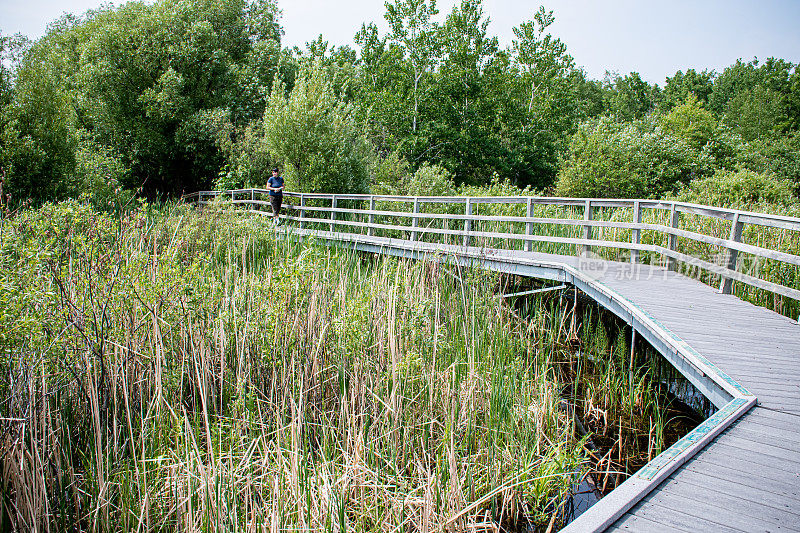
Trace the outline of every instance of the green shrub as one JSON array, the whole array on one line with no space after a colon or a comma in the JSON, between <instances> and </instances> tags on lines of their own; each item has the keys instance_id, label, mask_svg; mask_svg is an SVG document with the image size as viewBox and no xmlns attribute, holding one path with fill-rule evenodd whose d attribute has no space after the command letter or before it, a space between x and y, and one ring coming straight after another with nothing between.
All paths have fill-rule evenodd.
<instances>
[{"instance_id":1,"label":"green shrub","mask_svg":"<svg viewBox=\"0 0 800 533\"><path fill-rule=\"evenodd\" d=\"M363 193L367 191L369 182L368 171L374 156L371 147L356 122L352 106L346 103L335 94L329 77L320 65L316 65L311 71L300 78L287 99L283 84L275 84L263 120L264 136L267 149L286 165L287 188L300 191L330 193Z\"/></svg>"},{"instance_id":2,"label":"green shrub","mask_svg":"<svg viewBox=\"0 0 800 533\"><path fill-rule=\"evenodd\" d=\"M134 194L131 190L122 188L128 182L131 172L123 160L113 149L84 137L79 143L75 156L76 161L74 178L75 186L82 194L95 208L105 211L116 211L129 202Z\"/></svg>"},{"instance_id":3,"label":"green shrub","mask_svg":"<svg viewBox=\"0 0 800 533\"><path fill-rule=\"evenodd\" d=\"M756 86L750 90L739 92L729 101L723 119L726 123L730 125L747 140L772 137L781 131L788 119L781 94L762 86Z\"/></svg>"},{"instance_id":4,"label":"green shrub","mask_svg":"<svg viewBox=\"0 0 800 533\"><path fill-rule=\"evenodd\" d=\"M236 139L230 144L226 168L220 174L215 183L215 190L224 190L251 187L264 187L271 174L271 170L276 164L275 158L268 149L265 140L262 121L257 119L236 134Z\"/></svg>"},{"instance_id":5,"label":"green shrub","mask_svg":"<svg viewBox=\"0 0 800 533\"><path fill-rule=\"evenodd\" d=\"M800 189L800 135L794 134L783 137L758 139L747 143L743 143L736 154L736 165L761 173L772 173L779 177L791 180L796 188Z\"/></svg>"},{"instance_id":6,"label":"green shrub","mask_svg":"<svg viewBox=\"0 0 800 533\"><path fill-rule=\"evenodd\" d=\"M529 185L522 189L515 185L509 179L502 179L495 173L490 182L482 185L463 185L459 187L458 194L464 196L488 196L505 197L542 194L534 190Z\"/></svg>"},{"instance_id":7,"label":"green shrub","mask_svg":"<svg viewBox=\"0 0 800 533\"><path fill-rule=\"evenodd\" d=\"M456 189L452 174L444 168L438 165L430 165L424 164L410 177L408 190L408 194L415 196L452 196L456 195Z\"/></svg>"},{"instance_id":8,"label":"green shrub","mask_svg":"<svg viewBox=\"0 0 800 533\"><path fill-rule=\"evenodd\" d=\"M688 143L691 147L699 150L712 139L717 126L717 122L713 115L703 107L694 96L690 95L683 104L677 106L661 118L661 122L665 130Z\"/></svg>"},{"instance_id":9,"label":"green shrub","mask_svg":"<svg viewBox=\"0 0 800 533\"><path fill-rule=\"evenodd\" d=\"M656 197L673 190L681 183L688 183L693 177L706 172L711 162L709 158L682 139L674 136L661 128L652 117L626 124L619 124L607 116L582 124L571 140L568 152L558 173L555 191L557 195L577 197Z\"/></svg>"},{"instance_id":10,"label":"green shrub","mask_svg":"<svg viewBox=\"0 0 800 533\"><path fill-rule=\"evenodd\" d=\"M371 187L372 194L389 195L406 194L407 186L410 179L410 166L406 159L394 152L385 157L376 158L371 172L373 180Z\"/></svg>"},{"instance_id":11,"label":"green shrub","mask_svg":"<svg viewBox=\"0 0 800 533\"><path fill-rule=\"evenodd\" d=\"M728 207L742 207L765 203L783 206L789 206L797 201L794 195L794 184L789 180L778 177L770 173L761 173L746 169L740 169L733 171L719 170L712 175L694 180L677 196L681 201Z\"/></svg>"},{"instance_id":12,"label":"green shrub","mask_svg":"<svg viewBox=\"0 0 800 533\"><path fill-rule=\"evenodd\" d=\"M410 173L408 162L394 154L376 164L376 176L372 191L374 194L409 196L455 196L457 193L452 174L444 168L438 165L431 165L425 162L414 174Z\"/></svg>"}]
</instances>

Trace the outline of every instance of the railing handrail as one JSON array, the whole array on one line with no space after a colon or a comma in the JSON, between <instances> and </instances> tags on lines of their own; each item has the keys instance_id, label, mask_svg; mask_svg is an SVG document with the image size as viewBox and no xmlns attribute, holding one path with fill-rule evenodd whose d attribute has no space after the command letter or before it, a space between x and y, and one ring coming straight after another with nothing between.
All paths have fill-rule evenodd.
<instances>
[{"instance_id":1,"label":"railing handrail","mask_svg":"<svg viewBox=\"0 0 800 533\"><path fill-rule=\"evenodd\" d=\"M737 281L800 301L800 290L738 272L735 268L739 252L774 260L800 268L800 256L766 247L741 242L744 226L751 225L800 232L800 218L667 200L544 197L536 196L416 196L285 192L284 197L300 199L300 207L287 204L287 208L299 212L299 216L287 216L300 224L323 224L333 232L335 227L349 233L348 228L367 229L367 235L374 235L374 230L407 231L412 242L425 233L461 237L466 246L475 237L492 238L523 241L525 250L531 251L534 241L577 245L581 251L596 246L630 250L632 262L639 262L639 252L653 252L664 256L668 268L675 269L678 262L689 263L721 277L720 290L730 294L732 281ZM259 207L269 205L256 197L269 194L267 189L250 188L221 191L200 191L186 195L183 199L205 203L205 199L220 196L229 197L235 203ZM727 239L678 228L681 213L690 214L730 221L731 229ZM678 237L723 248L726 254L722 265L679 252L676 245ZM533 217L533 205L548 205L583 209L585 215L580 219ZM472 212L477 204L527 205L527 216L482 215ZM540 235L532 234L533 224L576 226L583 228L583 238ZM593 210L605 208L633 209L633 222L622 222L593 219ZM499 222L525 225L525 233L473 231L473 222ZM592 238L593 228L614 228L632 230L631 242ZM419 210L420 204L464 204L465 213L426 213ZM646 209L669 212L668 224L655 224L642 221L641 212ZM437 229L418 225L422 220L464 221L464 229ZM655 231L667 237L667 246L640 244L641 231ZM375 209L375 202L390 202L410 205L408 211ZM411 219L410 225L375 223L375 216ZM370 209L343 208L337 203L345 200L369 202ZM369 216L369 222L357 222L340 219L336 213ZM331 205L306 205L307 200L329 200ZM325 218L315 218L308 213L326 214Z\"/></svg>"},{"instance_id":2,"label":"railing handrail","mask_svg":"<svg viewBox=\"0 0 800 533\"><path fill-rule=\"evenodd\" d=\"M643 208L650 209L671 210L673 205L677 211L727 220L733 220L737 214L747 219L745 223L791 230L800 231L800 218L795 217L698 204L673 200L602 198L585 198L526 196L418 196L326 193L304 193L285 190L284 197L303 197L311 199L331 199L335 196L338 200L367 200L403 202L411 203L415 201L422 203L464 203L469 199L475 204L525 204L529 201L537 205L582 206L589 202L593 208L633 208L636 201ZM269 190L256 188L219 191L199 191L182 196L186 200L200 195L217 196L223 194L259 193L266 194Z\"/></svg>"}]
</instances>

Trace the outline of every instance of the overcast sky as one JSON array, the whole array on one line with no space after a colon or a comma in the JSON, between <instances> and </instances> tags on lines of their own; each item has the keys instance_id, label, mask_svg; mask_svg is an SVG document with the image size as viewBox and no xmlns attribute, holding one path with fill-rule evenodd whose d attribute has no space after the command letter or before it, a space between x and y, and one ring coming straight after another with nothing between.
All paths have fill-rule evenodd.
<instances>
[{"instance_id":1,"label":"overcast sky","mask_svg":"<svg viewBox=\"0 0 800 533\"><path fill-rule=\"evenodd\" d=\"M550 30L567 44L569 52L593 79L601 79L607 70L623 73L638 71L644 79L663 85L665 77L688 68L721 70L739 58L748 60L757 57L762 60L772 56L800 63L800 0L673 0L656 2L651 0L550 0L543 5L555 11L556 21ZM352 44L352 38L363 22L375 21L385 33L384 0L278 0L283 13L284 44L301 46L321 34L332 44ZM42 36L48 23L65 12L79 13L102 4L101 0L0 0L0 30L4 35L20 32L34 38ZM484 0L484 11L491 18L490 32L498 36L503 44L509 44L513 36L511 28L531 18L541 2L524 0ZM441 20L457 0L439 0Z\"/></svg>"}]
</instances>

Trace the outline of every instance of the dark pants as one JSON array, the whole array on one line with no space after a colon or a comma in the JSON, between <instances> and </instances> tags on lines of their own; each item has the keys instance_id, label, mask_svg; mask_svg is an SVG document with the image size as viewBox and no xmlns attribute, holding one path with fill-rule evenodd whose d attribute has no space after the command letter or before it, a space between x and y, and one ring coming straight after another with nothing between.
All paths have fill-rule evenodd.
<instances>
[{"instance_id":1,"label":"dark pants","mask_svg":"<svg viewBox=\"0 0 800 533\"><path fill-rule=\"evenodd\" d=\"M274 217L275 216L281 215L282 195L275 195L270 197L270 201L272 208Z\"/></svg>"}]
</instances>

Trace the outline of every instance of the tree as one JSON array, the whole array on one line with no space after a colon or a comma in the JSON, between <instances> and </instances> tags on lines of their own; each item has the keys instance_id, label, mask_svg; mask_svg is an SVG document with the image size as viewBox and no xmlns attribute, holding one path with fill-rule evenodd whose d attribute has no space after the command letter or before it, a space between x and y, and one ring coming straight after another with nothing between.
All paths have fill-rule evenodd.
<instances>
[{"instance_id":1,"label":"tree","mask_svg":"<svg viewBox=\"0 0 800 533\"><path fill-rule=\"evenodd\" d=\"M391 28L389 38L402 46L408 55L412 70L413 86L413 99L412 132L416 132L419 112L419 85L423 76L438 63L438 25L430 19L439 13L436 7L436 0L395 0L385 3L386 11L385 17Z\"/></svg>"},{"instance_id":2,"label":"tree","mask_svg":"<svg viewBox=\"0 0 800 533\"><path fill-rule=\"evenodd\" d=\"M740 144L734 156L735 164L730 168L736 167L749 169L761 173L769 173L781 178L790 180L795 184L796 190L800 195L800 135L796 133L785 136L762 138Z\"/></svg>"},{"instance_id":3,"label":"tree","mask_svg":"<svg viewBox=\"0 0 800 533\"><path fill-rule=\"evenodd\" d=\"M749 141L761 138L772 137L781 132L786 126L788 119L783 95L770 90L762 85L758 85L748 90L741 91L728 101L723 120L737 131L745 140Z\"/></svg>"},{"instance_id":4,"label":"tree","mask_svg":"<svg viewBox=\"0 0 800 533\"><path fill-rule=\"evenodd\" d=\"M413 85L404 72L405 64L403 48L396 43L390 43L386 37L380 37L377 26L370 24L362 27L355 37L355 42L360 47L357 74L358 78L357 93L354 99L360 121L365 125L368 137L375 146L378 153L385 157L398 150L409 133L408 124L413 122L414 109L408 102L413 100L412 89Z\"/></svg>"},{"instance_id":5,"label":"tree","mask_svg":"<svg viewBox=\"0 0 800 533\"><path fill-rule=\"evenodd\" d=\"M545 92L550 89L554 81L564 77L566 73L574 67L574 60L566 51L566 46L559 38L553 38L551 34L543 32L556 20L552 11L547 11L541 6L535 14L533 21L528 21L513 29L516 39L512 41L512 50L523 74L523 79L530 87L530 96L527 108L529 113L532 112L537 93Z\"/></svg>"},{"instance_id":6,"label":"tree","mask_svg":"<svg viewBox=\"0 0 800 533\"><path fill-rule=\"evenodd\" d=\"M428 121L414 139L415 143L410 150L414 159L420 160L423 153L431 155L433 146L437 160L454 174L459 182L485 179L497 165L498 143L496 118L501 101L496 98L495 89L506 82L497 68L498 40L487 35L488 19L484 17L480 0L462 0L447 17L441 31L443 59L429 94L425 111Z\"/></svg>"},{"instance_id":7,"label":"tree","mask_svg":"<svg viewBox=\"0 0 800 533\"><path fill-rule=\"evenodd\" d=\"M678 70L673 77L667 77L662 96L661 106L666 110L669 110L685 101L691 96L704 106L708 104L710 94L712 93L715 74L713 71L703 70L700 74L693 69L687 69L685 75L682 71Z\"/></svg>"},{"instance_id":8,"label":"tree","mask_svg":"<svg viewBox=\"0 0 800 533\"><path fill-rule=\"evenodd\" d=\"M13 94L6 96L6 104L2 112L2 131L0 135L0 164L6 175L5 193L12 195L12 200L16 203L29 199L35 202L61 199L75 192L75 185L70 179L74 173L78 115L71 92L63 82L77 56L76 44L69 37L70 30L80 22L78 18L67 16L51 24L49 34L30 47L23 40L17 41L23 48L15 47L13 42L5 41L8 53L13 54L13 71L6 73L9 84L13 79Z\"/></svg>"},{"instance_id":9,"label":"tree","mask_svg":"<svg viewBox=\"0 0 800 533\"><path fill-rule=\"evenodd\" d=\"M345 103L335 95L329 76L321 65L317 64L311 71L300 77L287 99L283 85L277 83L273 88L263 124L265 146L273 156L287 166L287 187L300 191L334 193L366 193L369 183L369 169L373 157L369 144L355 121L353 106Z\"/></svg>"},{"instance_id":10,"label":"tree","mask_svg":"<svg viewBox=\"0 0 800 533\"><path fill-rule=\"evenodd\" d=\"M661 119L665 129L677 137L684 140L692 147L699 150L711 140L717 127L717 121L711 113L703 108L699 101L691 93L684 102L673 109Z\"/></svg>"},{"instance_id":11,"label":"tree","mask_svg":"<svg viewBox=\"0 0 800 533\"><path fill-rule=\"evenodd\" d=\"M787 113L788 119L787 128L791 131L797 132L800 128L800 67L795 66L794 71L791 77L790 91L787 97Z\"/></svg>"},{"instance_id":12,"label":"tree","mask_svg":"<svg viewBox=\"0 0 800 533\"><path fill-rule=\"evenodd\" d=\"M10 36L4 36L0 31L0 112L11 103L13 96L13 88L15 84L16 75L22 60L25 54L31 45L30 41L20 33Z\"/></svg>"},{"instance_id":13,"label":"tree","mask_svg":"<svg viewBox=\"0 0 800 533\"><path fill-rule=\"evenodd\" d=\"M132 179L146 181L146 189L151 195L158 191L173 194L209 185L226 163L219 144L220 128L226 128L226 121L238 126L263 113L263 102L272 80L259 79L260 75L275 76L277 58L272 44L280 34L275 27L274 5L269 3L248 4L241 0L192 0L188 1L166 0L153 5L131 4L105 12L83 28L85 35L78 79L86 102L87 128L102 142L109 142L120 154L131 154Z\"/></svg>"},{"instance_id":14,"label":"tree","mask_svg":"<svg viewBox=\"0 0 800 533\"><path fill-rule=\"evenodd\" d=\"M245 34L250 42L244 46L246 51L241 61L232 66L235 77L235 90L231 97L231 119L234 124L241 126L262 116L273 80L277 77L291 88L294 79L291 65L287 65L287 58L282 54L281 41L283 31L278 23L279 12L275 0L253 0L244 6L242 13Z\"/></svg>"},{"instance_id":15,"label":"tree","mask_svg":"<svg viewBox=\"0 0 800 533\"><path fill-rule=\"evenodd\" d=\"M709 100L709 108L719 116L726 112L730 101L742 93L753 90L757 86L761 86L766 90L777 95L788 95L791 91L791 71L794 65L782 59L769 58L762 66L756 58L746 64L739 58L735 64L728 67L716 78Z\"/></svg>"},{"instance_id":16,"label":"tree","mask_svg":"<svg viewBox=\"0 0 800 533\"><path fill-rule=\"evenodd\" d=\"M574 68L574 59L568 54L565 43L546 32L555 19L552 12L540 7L534 15L533 20L524 22L513 30L516 38L512 41L511 52L516 72L512 72L505 89L515 95L517 108L505 114L502 134L513 148L508 154L513 170L505 175L521 186L531 185L539 189L551 186L556 173L559 157L566 147L569 137L574 131L581 119L586 117L593 104L581 105L580 94L599 96L593 87L587 84L582 72Z\"/></svg>"},{"instance_id":17,"label":"tree","mask_svg":"<svg viewBox=\"0 0 800 533\"><path fill-rule=\"evenodd\" d=\"M272 0L163 0L152 5L129 3L117 8L106 7L78 17L67 16L49 27L48 33L32 47L20 69L15 95L16 102L3 137L16 148L5 151L14 162L14 175L31 182L27 189L43 191L46 198L57 198L70 192L64 186L66 176L73 176L77 183L88 182L75 174L76 138L87 139L113 156L131 172L123 172L126 188L137 188L144 182L147 195L172 194L209 186L226 164L225 142L252 120L261 117L273 78L280 73L280 29L277 23L277 8ZM42 121L40 108L44 108L49 121Z\"/></svg>"},{"instance_id":18,"label":"tree","mask_svg":"<svg viewBox=\"0 0 800 533\"><path fill-rule=\"evenodd\" d=\"M609 92L609 100L608 107L611 113L623 120L629 121L642 118L656 107L661 93L657 86L652 86L641 78L637 72L632 72L624 77L618 76L608 82Z\"/></svg>"}]
</instances>

